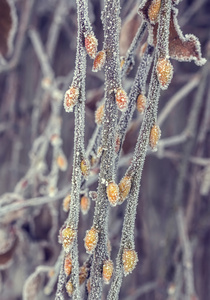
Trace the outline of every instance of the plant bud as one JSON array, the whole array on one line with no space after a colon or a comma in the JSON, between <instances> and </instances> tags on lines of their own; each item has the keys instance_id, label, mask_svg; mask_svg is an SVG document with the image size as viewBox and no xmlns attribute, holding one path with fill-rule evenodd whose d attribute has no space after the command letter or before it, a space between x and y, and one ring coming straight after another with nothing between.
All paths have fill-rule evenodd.
<instances>
[{"instance_id":1,"label":"plant bud","mask_svg":"<svg viewBox=\"0 0 210 300\"><path fill-rule=\"evenodd\" d=\"M142 114L144 112L146 105L146 97L142 94L140 94L137 99L137 101L136 105L137 109L139 112L140 113Z\"/></svg>"},{"instance_id":2,"label":"plant bud","mask_svg":"<svg viewBox=\"0 0 210 300\"><path fill-rule=\"evenodd\" d=\"M161 4L161 0L153 0L150 6L149 7L148 12L148 16L151 23L154 24L157 22L158 17L160 10Z\"/></svg>"},{"instance_id":3,"label":"plant bud","mask_svg":"<svg viewBox=\"0 0 210 300\"><path fill-rule=\"evenodd\" d=\"M86 232L86 235L84 240L85 244L86 251L89 253L92 253L96 246L98 241L98 232L93 226L91 229Z\"/></svg>"},{"instance_id":4,"label":"plant bud","mask_svg":"<svg viewBox=\"0 0 210 300\"><path fill-rule=\"evenodd\" d=\"M76 231L70 227L69 226L65 228L62 231L62 241L63 247L65 252L68 253L71 248L72 245L76 234Z\"/></svg>"},{"instance_id":5,"label":"plant bud","mask_svg":"<svg viewBox=\"0 0 210 300\"><path fill-rule=\"evenodd\" d=\"M153 125L150 132L149 143L149 144L153 151L156 151L157 149L157 145L161 135L161 131L158 125L154 124L156 125Z\"/></svg>"},{"instance_id":6,"label":"plant bud","mask_svg":"<svg viewBox=\"0 0 210 300\"><path fill-rule=\"evenodd\" d=\"M84 214L82 215L86 215L88 213L90 206L90 200L87 196L83 196L81 199L80 206L81 208L81 212Z\"/></svg>"},{"instance_id":7,"label":"plant bud","mask_svg":"<svg viewBox=\"0 0 210 300\"><path fill-rule=\"evenodd\" d=\"M81 266L79 270L79 283L80 285L83 284L86 279L88 274L87 271L87 267L85 266Z\"/></svg>"},{"instance_id":8,"label":"plant bud","mask_svg":"<svg viewBox=\"0 0 210 300\"><path fill-rule=\"evenodd\" d=\"M69 90L66 91L64 98L64 107L66 111L66 112L70 112L73 111L73 107L74 107L78 100L79 94L79 89L76 87L71 86Z\"/></svg>"},{"instance_id":9,"label":"plant bud","mask_svg":"<svg viewBox=\"0 0 210 300\"><path fill-rule=\"evenodd\" d=\"M66 212L70 211L69 210L71 198L71 196L69 193L63 200L63 210Z\"/></svg>"},{"instance_id":10,"label":"plant bud","mask_svg":"<svg viewBox=\"0 0 210 300\"><path fill-rule=\"evenodd\" d=\"M159 58L157 62L157 64L156 69L159 82L162 89L167 89L168 86L172 78L173 74L173 67L170 62L169 59L163 58Z\"/></svg>"},{"instance_id":11,"label":"plant bud","mask_svg":"<svg viewBox=\"0 0 210 300\"><path fill-rule=\"evenodd\" d=\"M125 276L129 275L128 274L132 272L136 265L138 260L137 256L137 252L136 254L135 250L129 249L124 249L123 252L122 257L124 272Z\"/></svg>"},{"instance_id":12,"label":"plant bud","mask_svg":"<svg viewBox=\"0 0 210 300\"><path fill-rule=\"evenodd\" d=\"M65 171L67 170L68 165L66 157L62 154L58 155L58 156L56 161L58 166L60 170Z\"/></svg>"},{"instance_id":13,"label":"plant bud","mask_svg":"<svg viewBox=\"0 0 210 300\"><path fill-rule=\"evenodd\" d=\"M140 51L140 53L139 54L141 58L144 54L148 45L148 43L146 42L141 46Z\"/></svg>"},{"instance_id":14,"label":"plant bud","mask_svg":"<svg viewBox=\"0 0 210 300\"><path fill-rule=\"evenodd\" d=\"M86 287L87 287L88 294L90 294L91 290L91 282L90 277L87 281Z\"/></svg>"},{"instance_id":15,"label":"plant bud","mask_svg":"<svg viewBox=\"0 0 210 300\"><path fill-rule=\"evenodd\" d=\"M96 55L97 51L98 42L93 33L90 34L85 37L85 47L88 54L92 59L94 59Z\"/></svg>"},{"instance_id":16,"label":"plant bud","mask_svg":"<svg viewBox=\"0 0 210 300\"><path fill-rule=\"evenodd\" d=\"M119 200L121 203L125 200L128 195L130 191L131 185L131 177L127 176L126 176L122 178L119 184Z\"/></svg>"},{"instance_id":17,"label":"plant bud","mask_svg":"<svg viewBox=\"0 0 210 300\"><path fill-rule=\"evenodd\" d=\"M115 152L118 153L120 149L121 140L120 139L119 135L116 136L115 145Z\"/></svg>"},{"instance_id":18,"label":"plant bud","mask_svg":"<svg viewBox=\"0 0 210 300\"><path fill-rule=\"evenodd\" d=\"M90 169L90 165L89 160L85 159L84 158L81 162L81 170L82 174L86 179L89 175Z\"/></svg>"},{"instance_id":19,"label":"plant bud","mask_svg":"<svg viewBox=\"0 0 210 300\"><path fill-rule=\"evenodd\" d=\"M110 203L111 206L116 206L119 199L119 188L117 184L115 182L111 181L112 182L109 182L106 190L108 199Z\"/></svg>"},{"instance_id":20,"label":"plant bud","mask_svg":"<svg viewBox=\"0 0 210 300\"><path fill-rule=\"evenodd\" d=\"M67 277L68 276L71 274L72 266L72 259L70 254L69 254L65 257L64 266L64 271Z\"/></svg>"},{"instance_id":21,"label":"plant bud","mask_svg":"<svg viewBox=\"0 0 210 300\"><path fill-rule=\"evenodd\" d=\"M118 87L116 94L116 101L118 108L122 111L124 111L126 108L128 104L128 98L126 93L123 89L119 88Z\"/></svg>"},{"instance_id":22,"label":"plant bud","mask_svg":"<svg viewBox=\"0 0 210 300\"><path fill-rule=\"evenodd\" d=\"M95 72L96 72L102 69L105 63L106 58L106 54L104 50L103 50L99 52L98 52L94 60L93 65L92 71Z\"/></svg>"},{"instance_id":23,"label":"plant bud","mask_svg":"<svg viewBox=\"0 0 210 300\"><path fill-rule=\"evenodd\" d=\"M103 121L104 113L104 104L100 105L97 109L95 113L95 121L97 125L101 125Z\"/></svg>"},{"instance_id":24,"label":"plant bud","mask_svg":"<svg viewBox=\"0 0 210 300\"><path fill-rule=\"evenodd\" d=\"M72 296L74 289L72 282L69 280L66 284L66 290L70 298Z\"/></svg>"},{"instance_id":25,"label":"plant bud","mask_svg":"<svg viewBox=\"0 0 210 300\"><path fill-rule=\"evenodd\" d=\"M111 278L113 273L113 262L110 260L106 260L103 264L103 278L105 283L108 284L109 284Z\"/></svg>"}]
</instances>

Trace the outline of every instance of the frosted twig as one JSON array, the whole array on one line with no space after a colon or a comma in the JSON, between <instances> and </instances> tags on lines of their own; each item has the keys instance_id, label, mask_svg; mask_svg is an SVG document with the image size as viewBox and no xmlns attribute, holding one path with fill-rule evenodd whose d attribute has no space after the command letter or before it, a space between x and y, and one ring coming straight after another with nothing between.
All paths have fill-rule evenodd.
<instances>
[{"instance_id":1,"label":"frosted twig","mask_svg":"<svg viewBox=\"0 0 210 300\"><path fill-rule=\"evenodd\" d=\"M38 33L35 29L30 29L29 34L33 45L36 53L39 60L44 77L49 77L47 78L53 79L54 75L54 73L50 64L49 59L45 51Z\"/></svg>"},{"instance_id":2,"label":"frosted twig","mask_svg":"<svg viewBox=\"0 0 210 300\"><path fill-rule=\"evenodd\" d=\"M134 293L131 293L133 294L122 299L125 300L131 300L140 299L137 297L139 297L149 292L154 290L157 286L158 285L157 282L148 282L150 283L146 283L138 288Z\"/></svg>"},{"instance_id":3,"label":"frosted twig","mask_svg":"<svg viewBox=\"0 0 210 300\"><path fill-rule=\"evenodd\" d=\"M102 276L101 271L103 260L108 258L107 244L108 216L109 204L107 200L106 191L106 183L115 179L113 174L115 143L115 130L117 122L117 108L114 91L121 86L120 77L119 46L119 20L120 4L118 0L111 1L106 0L104 4L103 20L104 30L104 50L108 53L105 65L105 111L103 125L102 143L103 151L101 161L98 190L98 195L95 207L93 225L99 232L99 239L96 248L94 252L93 261L91 269L91 291L89 297L90 300L94 300L101 299L102 289Z\"/></svg>"},{"instance_id":4,"label":"frosted twig","mask_svg":"<svg viewBox=\"0 0 210 300\"><path fill-rule=\"evenodd\" d=\"M130 192L127 204L124 218L120 248L117 256L116 263L116 269L115 276L112 283L108 296L108 300L117 299L119 298L120 287L122 282L123 272L122 259L122 255L123 249L134 249L134 233L136 210L138 202L138 199L140 184L141 177L147 149L149 141L149 137L151 128L156 117L159 97L160 95L160 85L157 78L156 68L157 56L164 46L167 49L162 52L167 51L168 47L166 46L168 43L168 33L163 36L161 34L168 30L169 26L169 18L166 17L170 14L170 1L162 1L160 16L161 21L159 25L158 34L159 39L158 40L158 52L156 55L151 77L148 96L148 102L144 116L141 128L135 149L133 159L131 165L125 174L132 177L132 183Z\"/></svg>"},{"instance_id":5,"label":"frosted twig","mask_svg":"<svg viewBox=\"0 0 210 300\"><path fill-rule=\"evenodd\" d=\"M121 72L121 77L123 78L126 74L131 65L133 65L134 55L134 53L140 42L147 27L147 23L143 21L136 34L127 52L123 66Z\"/></svg>"},{"instance_id":6,"label":"frosted twig","mask_svg":"<svg viewBox=\"0 0 210 300\"><path fill-rule=\"evenodd\" d=\"M17 37L17 42L14 48L14 52L13 56L9 62L4 66L0 68L0 73L8 71L16 67L17 63L18 64L21 53L26 35L26 31L28 26L31 14L32 8L33 8L34 0L25 0L24 6L24 10L22 13L20 24Z\"/></svg>"},{"instance_id":7,"label":"frosted twig","mask_svg":"<svg viewBox=\"0 0 210 300\"><path fill-rule=\"evenodd\" d=\"M191 247L190 242L188 236L186 232L187 231L184 220L183 211L179 209L176 216L179 235L183 252L183 262L185 278L186 286L185 286L187 297L188 298L189 298L195 295L194 281L193 268L193 261Z\"/></svg>"}]
</instances>

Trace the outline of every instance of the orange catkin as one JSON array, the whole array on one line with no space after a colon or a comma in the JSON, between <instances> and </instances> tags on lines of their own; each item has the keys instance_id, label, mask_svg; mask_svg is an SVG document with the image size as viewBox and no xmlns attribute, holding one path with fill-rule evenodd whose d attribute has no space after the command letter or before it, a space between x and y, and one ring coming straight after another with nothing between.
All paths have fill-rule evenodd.
<instances>
[{"instance_id":1,"label":"orange catkin","mask_svg":"<svg viewBox=\"0 0 210 300\"><path fill-rule=\"evenodd\" d=\"M90 165L89 160L85 159L82 159L81 164L81 170L82 174L86 179L89 175L90 169Z\"/></svg>"},{"instance_id":2,"label":"orange catkin","mask_svg":"<svg viewBox=\"0 0 210 300\"><path fill-rule=\"evenodd\" d=\"M63 210L66 212L70 211L69 210L70 203L71 199L71 195L69 193L63 200Z\"/></svg>"},{"instance_id":3,"label":"orange catkin","mask_svg":"<svg viewBox=\"0 0 210 300\"><path fill-rule=\"evenodd\" d=\"M79 94L79 89L77 87L71 86L66 92L64 98L64 107L66 111L66 112L70 112L73 111L73 107L74 107L78 100Z\"/></svg>"},{"instance_id":4,"label":"orange catkin","mask_svg":"<svg viewBox=\"0 0 210 300\"><path fill-rule=\"evenodd\" d=\"M107 196L110 203L110 205L115 206L116 206L119 199L119 188L117 184L113 181L112 181L110 182L109 182L106 190L107 192Z\"/></svg>"},{"instance_id":5,"label":"orange catkin","mask_svg":"<svg viewBox=\"0 0 210 300\"><path fill-rule=\"evenodd\" d=\"M93 65L92 71L95 72L96 72L102 69L105 63L106 58L106 54L104 50L100 51L99 51L96 56L94 60Z\"/></svg>"},{"instance_id":6,"label":"orange catkin","mask_svg":"<svg viewBox=\"0 0 210 300\"><path fill-rule=\"evenodd\" d=\"M93 33L89 34L85 37L85 47L88 54L92 59L94 59L96 55L97 51L98 42Z\"/></svg>"},{"instance_id":7,"label":"orange catkin","mask_svg":"<svg viewBox=\"0 0 210 300\"><path fill-rule=\"evenodd\" d=\"M148 12L148 16L151 23L153 24L157 22L158 17L160 10L161 4L161 0L153 0L150 6L149 7Z\"/></svg>"},{"instance_id":8,"label":"orange catkin","mask_svg":"<svg viewBox=\"0 0 210 300\"><path fill-rule=\"evenodd\" d=\"M103 278L105 283L108 284L109 284L111 278L113 273L113 262L110 260L106 260L105 262L104 260L103 267Z\"/></svg>"},{"instance_id":9,"label":"orange catkin","mask_svg":"<svg viewBox=\"0 0 210 300\"><path fill-rule=\"evenodd\" d=\"M100 105L97 109L95 113L95 120L96 124L101 125L103 121L104 113L104 104Z\"/></svg>"},{"instance_id":10,"label":"orange catkin","mask_svg":"<svg viewBox=\"0 0 210 300\"><path fill-rule=\"evenodd\" d=\"M90 206L90 199L86 196L82 196L80 203L81 213L82 211L83 215L86 215L88 213Z\"/></svg>"},{"instance_id":11,"label":"orange catkin","mask_svg":"<svg viewBox=\"0 0 210 300\"><path fill-rule=\"evenodd\" d=\"M135 250L131 249L125 249L124 248L122 257L124 272L125 276L132 272L136 265L138 260L137 256L137 252L136 254Z\"/></svg>"},{"instance_id":12,"label":"orange catkin","mask_svg":"<svg viewBox=\"0 0 210 300\"><path fill-rule=\"evenodd\" d=\"M149 140L149 144L152 150L155 151L157 150L157 145L161 135L161 131L158 125L154 124L151 129L150 134Z\"/></svg>"},{"instance_id":13,"label":"orange catkin","mask_svg":"<svg viewBox=\"0 0 210 300\"><path fill-rule=\"evenodd\" d=\"M130 191L131 185L131 177L127 176L126 176L122 178L119 184L119 201L122 202L125 200L128 195Z\"/></svg>"},{"instance_id":14,"label":"orange catkin","mask_svg":"<svg viewBox=\"0 0 210 300\"><path fill-rule=\"evenodd\" d=\"M76 231L70 227L69 226L65 228L62 231L62 235L63 247L65 252L68 253L73 243L76 233Z\"/></svg>"},{"instance_id":15,"label":"orange catkin","mask_svg":"<svg viewBox=\"0 0 210 300\"><path fill-rule=\"evenodd\" d=\"M86 251L89 253L93 253L92 252L95 248L97 244L98 240L98 232L93 226L91 229L86 232L86 235L84 240L85 244Z\"/></svg>"},{"instance_id":16,"label":"orange catkin","mask_svg":"<svg viewBox=\"0 0 210 300\"><path fill-rule=\"evenodd\" d=\"M159 82L162 89L167 89L168 86L172 78L173 74L173 67L170 62L169 59L165 58L159 58L157 62L156 69Z\"/></svg>"},{"instance_id":17,"label":"orange catkin","mask_svg":"<svg viewBox=\"0 0 210 300\"><path fill-rule=\"evenodd\" d=\"M68 276L71 274L72 266L72 259L70 254L69 254L65 257L64 266L64 271L67 277Z\"/></svg>"},{"instance_id":18,"label":"orange catkin","mask_svg":"<svg viewBox=\"0 0 210 300\"><path fill-rule=\"evenodd\" d=\"M58 155L58 156L56 161L58 166L60 170L65 171L67 170L68 165L66 157L62 154Z\"/></svg>"},{"instance_id":19,"label":"orange catkin","mask_svg":"<svg viewBox=\"0 0 210 300\"><path fill-rule=\"evenodd\" d=\"M66 290L70 298L72 296L74 289L72 282L69 280L66 284Z\"/></svg>"},{"instance_id":20,"label":"orange catkin","mask_svg":"<svg viewBox=\"0 0 210 300\"><path fill-rule=\"evenodd\" d=\"M137 101L136 105L137 109L139 112L140 113L142 114L144 112L146 105L146 97L142 94L140 94L137 99Z\"/></svg>"},{"instance_id":21,"label":"orange catkin","mask_svg":"<svg viewBox=\"0 0 210 300\"><path fill-rule=\"evenodd\" d=\"M116 101L118 108L122 111L124 111L126 108L128 104L128 98L126 93L122 88L118 88L116 94Z\"/></svg>"}]
</instances>

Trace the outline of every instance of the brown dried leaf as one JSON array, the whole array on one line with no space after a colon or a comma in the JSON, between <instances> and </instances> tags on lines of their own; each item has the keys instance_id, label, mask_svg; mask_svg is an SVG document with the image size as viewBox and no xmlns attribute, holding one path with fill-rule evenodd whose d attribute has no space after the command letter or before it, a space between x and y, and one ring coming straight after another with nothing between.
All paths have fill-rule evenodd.
<instances>
[{"instance_id":1,"label":"brown dried leaf","mask_svg":"<svg viewBox=\"0 0 210 300\"><path fill-rule=\"evenodd\" d=\"M18 242L18 240L16 236L13 232L9 232L8 230L2 230L1 228L0 233L0 269L7 269L12 261L14 252L15 252Z\"/></svg>"},{"instance_id":2,"label":"brown dried leaf","mask_svg":"<svg viewBox=\"0 0 210 300\"><path fill-rule=\"evenodd\" d=\"M17 18L15 10L15 8L13 0L0 0L0 51L0 55L1 53L4 57L5 56L11 53L13 49L13 41L17 26Z\"/></svg>"},{"instance_id":3,"label":"brown dried leaf","mask_svg":"<svg viewBox=\"0 0 210 300\"><path fill-rule=\"evenodd\" d=\"M197 65L201 66L206 63L206 58L202 58L200 46L200 43L197 37L192 34L188 34L184 35L183 34L178 24L177 18L178 10L174 7L172 7L169 31L169 54L171 58L180 61L190 61L194 60ZM144 0L139 7L139 13L143 15L144 19L148 21L149 25L150 39L153 43L155 47L157 43L157 39L158 23L154 25L150 24L148 14L148 10L152 0ZM180 1L173 1L173 5L178 3Z\"/></svg>"},{"instance_id":4,"label":"brown dried leaf","mask_svg":"<svg viewBox=\"0 0 210 300\"><path fill-rule=\"evenodd\" d=\"M121 55L125 55L141 23L141 19L137 13L137 6L135 6L127 17L122 27L120 35L120 53Z\"/></svg>"}]
</instances>

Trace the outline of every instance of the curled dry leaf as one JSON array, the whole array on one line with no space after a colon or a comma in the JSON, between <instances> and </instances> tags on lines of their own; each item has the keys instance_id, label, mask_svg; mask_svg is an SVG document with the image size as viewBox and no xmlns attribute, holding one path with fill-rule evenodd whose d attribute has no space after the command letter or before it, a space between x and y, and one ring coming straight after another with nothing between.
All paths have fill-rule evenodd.
<instances>
[{"instance_id":1,"label":"curled dry leaf","mask_svg":"<svg viewBox=\"0 0 210 300\"><path fill-rule=\"evenodd\" d=\"M137 13L137 6L135 6L127 17L122 27L120 35L120 51L121 55L125 55L136 33L141 23L141 19Z\"/></svg>"},{"instance_id":2,"label":"curled dry leaf","mask_svg":"<svg viewBox=\"0 0 210 300\"><path fill-rule=\"evenodd\" d=\"M199 67L205 64L206 60L205 58L202 58L201 51L200 43L197 37L192 34L188 34L184 35L183 34L179 26L177 18L178 10L174 6L178 1L172 3L172 7L170 20L169 35L169 56L173 59L180 61L186 61L188 62L193 60ZM155 47L157 43L158 22L155 25L151 24L149 16L149 8L152 1L143 1L139 7L139 12L143 17L144 19L148 21L149 25L149 29L150 39L153 43Z\"/></svg>"},{"instance_id":3,"label":"curled dry leaf","mask_svg":"<svg viewBox=\"0 0 210 300\"><path fill-rule=\"evenodd\" d=\"M1 0L0 3L0 55L5 56L11 53L13 49L13 42L16 31L17 25L17 19L15 7L14 2L13 0Z\"/></svg>"},{"instance_id":4,"label":"curled dry leaf","mask_svg":"<svg viewBox=\"0 0 210 300\"><path fill-rule=\"evenodd\" d=\"M10 264L12 261L14 253L18 244L18 240L16 236L13 232L9 232L6 230L1 230L0 228L0 270L8 268Z\"/></svg>"}]
</instances>

